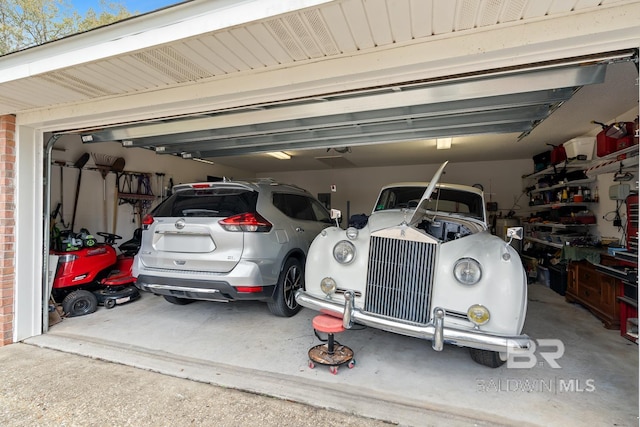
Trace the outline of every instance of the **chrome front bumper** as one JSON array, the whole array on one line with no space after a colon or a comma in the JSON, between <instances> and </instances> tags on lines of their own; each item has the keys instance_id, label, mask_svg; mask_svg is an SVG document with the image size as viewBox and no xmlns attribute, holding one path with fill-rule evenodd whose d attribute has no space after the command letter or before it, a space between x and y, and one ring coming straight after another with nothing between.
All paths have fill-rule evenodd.
<instances>
[{"instance_id":1,"label":"chrome front bumper","mask_svg":"<svg viewBox=\"0 0 640 427\"><path fill-rule=\"evenodd\" d=\"M344 328L349 329L356 323L402 335L431 340L433 349L441 352L444 343L498 352L513 353L530 349L530 339L527 335L505 336L489 334L478 330L468 330L444 326L444 319L445 311L441 308L435 308L432 322L425 325L407 324L390 319L369 314L354 306L354 298L352 290L344 293L345 303L343 304L330 300L313 296L302 290L297 290L295 297L297 302L303 306L327 314L342 318Z\"/></svg>"}]
</instances>

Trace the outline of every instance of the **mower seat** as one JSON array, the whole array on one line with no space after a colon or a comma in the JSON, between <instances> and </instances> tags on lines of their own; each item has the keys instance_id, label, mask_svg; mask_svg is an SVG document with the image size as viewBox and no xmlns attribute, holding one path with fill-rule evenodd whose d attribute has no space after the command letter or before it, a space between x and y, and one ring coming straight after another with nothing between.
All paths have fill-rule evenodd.
<instances>
[{"instance_id":1,"label":"mower seat","mask_svg":"<svg viewBox=\"0 0 640 427\"><path fill-rule=\"evenodd\" d=\"M133 238L129 240L124 242L118 246L122 253L137 253L140 247L141 243L142 234L142 230L143 229L139 228L135 230L134 229Z\"/></svg>"}]
</instances>

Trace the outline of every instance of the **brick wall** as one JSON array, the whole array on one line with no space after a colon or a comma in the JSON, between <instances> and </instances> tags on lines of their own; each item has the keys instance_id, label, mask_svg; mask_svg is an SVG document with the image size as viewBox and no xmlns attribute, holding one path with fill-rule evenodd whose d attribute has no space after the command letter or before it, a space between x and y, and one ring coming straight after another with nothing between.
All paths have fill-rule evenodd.
<instances>
[{"instance_id":1,"label":"brick wall","mask_svg":"<svg viewBox=\"0 0 640 427\"><path fill-rule=\"evenodd\" d=\"M15 203L14 199L15 193L15 147L15 116L7 116L0 116L0 346L11 344L13 340L15 270Z\"/></svg>"}]
</instances>

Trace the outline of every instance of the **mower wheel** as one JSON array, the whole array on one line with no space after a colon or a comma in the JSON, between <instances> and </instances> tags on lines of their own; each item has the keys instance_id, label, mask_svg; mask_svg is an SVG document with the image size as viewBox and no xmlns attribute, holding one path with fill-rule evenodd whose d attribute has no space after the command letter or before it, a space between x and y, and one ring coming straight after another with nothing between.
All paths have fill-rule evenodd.
<instances>
[{"instance_id":1,"label":"mower wheel","mask_svg":"<svg viewBox=\"0 0 640 427\"><path fill-rule=\"evenodd\" d=\"M63 309L68 317L72 317L84 315L92 313L96 311L98 305L96 296L91 292L84 290L77 290L68 294L64 299L62 303Z\"/></svg>"},{"instance_id":2,"label":"mower wheel","mask_svg":"<svg viewBox=\"0 0 640 427\"><path fill-rule=\"evenodd\" d=\"M173 304L180 305L186 305L194 302L196 300L185 298L181 298L167 295L163 295L164 299L169 302Z\"/></svg>"},{"instance_id":3,"label":"mower wheel","mask_svg":"<svg viewBox=\"0 0 640 427\"><path fill-rule=\"evenodd\" d=\"M110 299L106 299L104 302L104 307L107 309L112 309L116 304L116 300L111 298Z\"/></svg>"}]
</instances>

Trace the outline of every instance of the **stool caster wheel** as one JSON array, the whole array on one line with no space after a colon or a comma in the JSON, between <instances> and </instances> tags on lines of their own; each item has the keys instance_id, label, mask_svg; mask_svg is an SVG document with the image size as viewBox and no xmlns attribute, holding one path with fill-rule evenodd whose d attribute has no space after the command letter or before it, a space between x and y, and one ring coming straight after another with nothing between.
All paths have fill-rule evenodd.
<instances>
[{"instance_id":1,"label":"stool caster wheel","mask_svg":"<svg viewBox=\"0 0 640 427\"><path fill-rule=\"evenodd\" d=\"M329 372L334 375L337 375L338 371L338 367L336 366L330 366L329 368Z\"/></svg>"},{"instance_id":2,"label":"stool caster wheel","mask_svg":"<svg viewBox=\"0 0 640 427\"><path fill-rule=\"evenodd\" d=\"M313 361L309 360L308 365L308 366L310 369L314 369L315 367L315 365Z\"/></svg>"}]
</instances>

